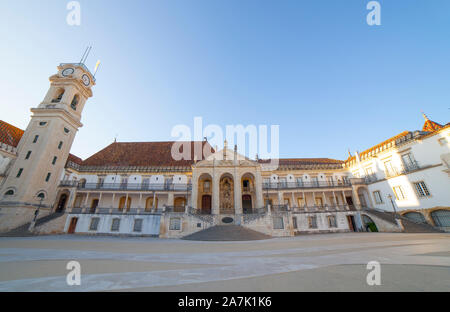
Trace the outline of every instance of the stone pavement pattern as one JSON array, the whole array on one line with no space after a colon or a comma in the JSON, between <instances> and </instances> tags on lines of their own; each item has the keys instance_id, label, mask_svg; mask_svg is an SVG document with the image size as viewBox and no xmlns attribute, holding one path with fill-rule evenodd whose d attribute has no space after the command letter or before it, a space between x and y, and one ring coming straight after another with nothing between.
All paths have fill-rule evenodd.
<instances>
[{"instance_id":1,"label":"stone pavement pattern","mask_svg":"<svg viewBox=\"0 0 450 312\"><path fill-rule=\"evenodd\" d=\"M57 236L22 238L0 238L0 291L424 291L450 291L450 234L361 233L316 235L245 242L203 242L146 238L127 238L72 236ZM81 286L68 286L66 282L66 264L73 259L81 263ZM366 282L367 271L366 266L369 261L380 261L382 286L368 286Z\"/></svg>"}]
</instances>

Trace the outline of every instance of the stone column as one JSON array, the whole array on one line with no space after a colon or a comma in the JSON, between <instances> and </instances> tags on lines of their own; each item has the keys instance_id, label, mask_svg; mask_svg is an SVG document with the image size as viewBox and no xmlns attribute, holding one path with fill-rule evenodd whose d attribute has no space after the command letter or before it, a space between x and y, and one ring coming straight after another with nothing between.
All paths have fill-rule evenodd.
<instances>
[{"instance_id":1,"label":"stone column","mask_svg":"<svg viewBox=\"0 0 450 312\"><path fill-rule=\"evenodd\" d=\"M235 168L235 172L233 176L234 184L234 198L235 214L239 215L243 215L242 200L242 187L241 180L237 173L236 166Z\"/></svg>"},{"instance_id":2,"label":"stone column","mask_svg":"<svg viewBox=\"0 0 450 312\"><path fill-rule=\"evenodd\" d=\"M283 193L280 191L278 191L278 205L282 205L284 204L284 200Z\"/></svg>"},{"instance_id":3,"label":"stone column","mask_svg":"<svg viewBox=\"0 0 450 312\"><path fill-rule=\"evenodd\" d=\"M174 206L174 193L170 192L168 194L168 202L167 206Z\"/></svg>"},{"instance_id":4,"label":"stone column","mask_svg":"<svg viewBox=\"0 0 450 312\"><path fill-rule=\"evenodd\" d=\"M190 206L196 209L200 207L197 207L198 197L198 176L195 172L196 172L194 168L194 172L193 171L191 182L192 186L190 202Z\"/></svg>"},{"instance_id":5,"label":"stone column","mask_svg":"<svg viewBox=\"0 0 450 312\"><path fill-rule=\"evenodd\" d=\"M212 214L214 215L218 215L220 212L219 206L220 204L220 187L219 182L220 184L219 177L215 172L214 172L212 184Z\"/></svg>"},{"instance_id":6,"label":"stone column","mask_svg":"<svg viewBox=\"0 0 450 312\"><path fill-rule=\"evenodd\" d=\"M72 209L74 205L74 201L75 203L77 193L75 188L74 188L72 189L71 189L69 198L69 202L67 206L67 208L68 208Z\"/></svg>"},{"instance_id":7,"label":"stone column","mask_svg":"<svg viewBox=\"0 0 450 312\"><path fill-rule=\"evenodd\" d=\"M263 191L262 186L262 179L260 170L257 170L256 172L254 184L255 189L256 203L256 208L260 208L264 207Z\"/></svg>"}]
</instances>

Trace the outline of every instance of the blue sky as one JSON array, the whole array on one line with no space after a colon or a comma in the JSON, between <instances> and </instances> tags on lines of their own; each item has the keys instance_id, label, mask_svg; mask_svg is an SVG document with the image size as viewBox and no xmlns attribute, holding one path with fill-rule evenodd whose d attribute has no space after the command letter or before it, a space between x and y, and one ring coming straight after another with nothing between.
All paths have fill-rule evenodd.
<instances>
[{"instance_id":1,"label":"blue sky","mask_svg":"<svg viewBox=\"0 0 450 312\"><path fill-rule=\"evenodd\" d=\"M86 64L92 69L99 58L102 62L94 92L83 113L83 123L71 151L84 159L113 142L117 134L119 141L159 141L172 140L171 129L180 123L192 126L194 117L201 116L204 124L231 125L280 125L280 157L325 157L346 159L348 149L361 151L405 130L415 130L422 127L421 109L439 123L448 123L450 110L450 0L381 0L382 25L369 27L366 22L368 0L283 0L223 0L81 1L81 26L69 26L66 22L68 0L42 1L0 0L0 35L2 42L0 53L0 95L1 119L24 129L29 122L30 110L41 102L48 89L48 76L53 75L59 62L78 62L86 46L93 45L93 50Z\"/></svg>"}]
</instances>

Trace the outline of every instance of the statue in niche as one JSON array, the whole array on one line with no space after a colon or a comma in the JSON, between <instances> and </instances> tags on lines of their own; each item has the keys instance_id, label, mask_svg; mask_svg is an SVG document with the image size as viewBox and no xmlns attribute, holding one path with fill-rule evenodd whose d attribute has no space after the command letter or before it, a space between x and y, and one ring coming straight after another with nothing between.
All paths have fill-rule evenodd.
<instances>
[{"instance_id":1,"label":"statue in niche","mask_svg":"<svg viewBox=\"0 0 450 312\"><path fill-rule=\"evenodd\" d=\"M222 180L221 187L221 208L226 209L233 209L234 205L233 200L233 190L232 183L233 183L229 178L225 178Z\"/></svg>"}]
</instances>

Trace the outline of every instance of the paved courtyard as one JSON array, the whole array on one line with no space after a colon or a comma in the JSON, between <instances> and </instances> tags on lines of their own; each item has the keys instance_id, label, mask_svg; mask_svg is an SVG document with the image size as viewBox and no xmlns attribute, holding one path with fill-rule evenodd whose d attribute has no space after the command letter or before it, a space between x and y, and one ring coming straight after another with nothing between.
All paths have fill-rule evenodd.
<instances>
[{"instance_id":1,"label":"paved courtyard","mask_svg":"<svg viewBox=\"0 0 450 312\"><path fill-rule=\"evenodd\" d=\"M72 236L54 236L23 238L0 238L0 291L239 291L450 291L450 234L353 233L316 235L245 242L203 242L149 238L127 238ZM69 272L66 268L67 263L74 260L81 264L81 286L67 286L66 277ZM369 271L366 267L369 261L378 261L381 265L381 286L367 286L366 278Z\"/></svg>"}]
</instances>

